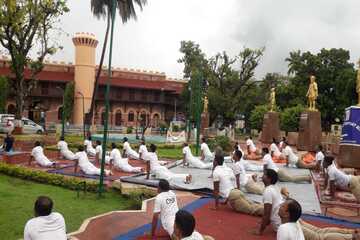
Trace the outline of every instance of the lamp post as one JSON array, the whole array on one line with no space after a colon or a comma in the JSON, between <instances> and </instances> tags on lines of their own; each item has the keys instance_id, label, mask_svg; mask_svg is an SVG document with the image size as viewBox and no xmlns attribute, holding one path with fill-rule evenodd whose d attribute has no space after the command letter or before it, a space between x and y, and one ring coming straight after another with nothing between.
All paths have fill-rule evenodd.
<instances>
[{"instance_id":1,"label":"lamp post","mask_svg":"<svg viewBox=\"0 0 360 240\"><path fill-rule=\"evenodd\" d=\"M60 90L63 94L62 105L62 126L61 137L64 137L65 133L64 124L65 126L65 116L64 112L65 106L64 96L65 90L58 86L56 88Z\"/></svg>"},{"instance_id":2,"label":"lamp post","mask_svg":"<svg viewBox=\"0 0 360 240\"><path fill-rule=\"evenodd\" d=\"M86 137L85 132L85 104L84 100L85 102L85 98L83 94L83 92L82 94L79 90L77 93L78 94L82 97L83 113L83 133L84 141Z\"/></svg>"}]
</instances>

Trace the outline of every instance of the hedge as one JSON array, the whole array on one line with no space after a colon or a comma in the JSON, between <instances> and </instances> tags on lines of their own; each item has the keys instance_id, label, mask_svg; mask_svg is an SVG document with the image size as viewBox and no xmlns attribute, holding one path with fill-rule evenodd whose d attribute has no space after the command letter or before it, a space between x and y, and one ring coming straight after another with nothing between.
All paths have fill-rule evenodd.
<instances>
[{"instance_id":1,"label":"hedge","mask_svg":"<svg viewBox=\"0 0 360 240\"><path fill-rule=\"evenodd\" d=\"M51 174L46 172L28 169L23 167L11 165L4 163L0 163L0 173L10 176L20 178L25 180L29 180L41 183L48 184L65 188L73 190L78 190L81 185L86 181L86 191L92 192L96 192L98 189L98 184L94 181L87 181L73 177L63 176L65 175Z\"/></svg>"}]
</instances>

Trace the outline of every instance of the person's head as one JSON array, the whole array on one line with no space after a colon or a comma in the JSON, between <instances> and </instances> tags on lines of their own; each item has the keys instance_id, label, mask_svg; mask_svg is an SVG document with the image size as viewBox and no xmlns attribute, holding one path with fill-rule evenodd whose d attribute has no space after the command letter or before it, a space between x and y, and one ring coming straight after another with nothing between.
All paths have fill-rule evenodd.
<instances>
[{"instance_id":1,"label":"person's head","mask_svg":"<svg viewBox=\"0 0 360 240\"><path fill-rule=\"evenodd\" d=\"M267 147L263 147L262 150L262 155L265 155L269 153L269 149Z\"/></svg>"},{"instance_id":2,"label":"person's head","mask_svg":"<svg viewBox=\"0 0 360 240\"><path fill-rule=\"evenodd\" d=\"M286 140L286 138L284 137L282 137L282 141L285 142Z\"/></svg>"},{"instance_id":3,"label":"person's head","mask_svg":"<svg viewBox=\"0 0 360 240\"><path fill-rule=\"evenodd\" d=\"M191 236L194 231L196 223L195 219L192 214L184 210L180 210L176 213L175 217L174 230L175 237L176 236L180 239L185 238Z\"/></svg>"},{"instance_id":4,"label":"person's head","mask_svg":"<svg viewBox=\"0 0 360 240\"><path fill-rule=\"evenodd\" d=\"M246 139L247 141L248 139L252 140L252 137L251 136L247 136Z\"/></svg>"},{"instance_id":5,"label":"person's head","mask_svg":"<svg viewBox=\"0 0 360 240\"><path fill-rule=\"evenodd\" d=\"M123 139L123 142L127 142L128 140L127 136L126 138L125 136Z\"/></svg>"},{"instance_id":6,"label":"person's head","mask_svg":"<svg viewBox=\"0 0 360 240\"><path fill-rule=\"evenodd\" d=\"M145 139L143 137L140 142L141 145L145 145Z\"/></svg>"},{"instance_id":7,"label":"person's head","mask_svg":"<svg viewBox=\"0 0 360 240\"><path fill-rule=\"evenodd\" d=\"M91 135L88 135L88 140L91 141L92 139Z\"/></svg>"},{"instance_id":8,"label":"person's head","mask_svg":"<svg viewBox=\"0 0 360 240\"><path fill-rule=\"evenodd\" d=\"M292 222L297 222L300 217L301 217L302 211L301 205L295 200L290 198L288 199L280 205L279 211L278 214L282 220L283 223Z\"/></svg>"},{"instance_id":9,"label":"person's head","mask_svg":"<svg viewBox=\"0 0 360 240\"><path fill-rule=\"evenodd\" d=\"M64 136L61 136L60 139L60 141L64 141L65 140Z\"/></svg>"},{"instance_id":10,"label":"person's head","mask_svg":"<svg viewBox=\"0 0 360 240\"><path fill-rule=\"evenodd\" d=\"M222 146L216 146L214 150L214 155L224 155L224 152L222 148L220 147Z\"/></svg>"},{"instance_id":11,"label":"person's head","mask_svg":"<svg viewBox=\"0 0 360 240\"><path fill-rule=\"evenodd\" d=\"M188 145L187 141L186 143L185 141L183 144L183 147L187 147Z\"/></svg>"},{"instance_id":12,"label":"person's head","mask_svg":"<svg viewBox=\"0 0 360 240\"><path fill-rule=\"evenodd\" d=\"M158 147L154 144L151 144L150 147L150 152L156 152L157 148Z\"/></svg>"},{"instance_id":13,"label":"person's head","mask_svg":"<svg viewBox=\"0 0 360 240\"><path fill-rule=\"evenodd\" d=\"M206 143L206 138L204 137L202 137L201 140L202 143Z\"/></svg>"},{"instance_id":14,"label":"person's head","mask_svg":"<svg viewBox=\"0 0 360 240\"><path fill-rule=\"evenodd\" d=\"M117 148L117 147L116 143L112 142L114 143L111 143L111 148L113 149Z\"/></svg>"},{"instance_id":15,"label":"person's head","mask_svg":"<svg viewBox=\"0 0 360 240\"><path fill-rule=\"evenodd\" d=\"M53 206L53 202L49 197L43 196L39 196L35 202L34 207L35 216L37 217L42 216L47 216L51 214Z\"/></svg>"},{"instance_id":16,"label":"person's head","mask_svg":"<svg viewBox=\"0 0 360 240\"><path fill-rule=\"evenodd\" d=\"M96 140L96 144L97 146L101 145L101 141L100 140Z\"/></svg>"},{"instance_id":17,"label":"person's head","mask_svg":"<svg viewBox=\"0 0 360 240\"><path fill-rule=\"evenodd\" d=\"M272 142L276 144L277 144L277 142L275 138L272 138Z\"/></svg>"},{"instance_id":18,"label":"person's head","mask_svg":"<svg viewBox=\"0 0 360 240\"><path fill-rule=\"evenodd\" d=\"M214 161L216 161L217 165L222 166L224 161L224 156L219 154L217 155L215 155Z\"/></svg>"},{"instance_id":19,"label":"person's head","mask_svg":"<svg viewBox=\"0 0 360 240\"><path fill-rule=\"evenodd\" d=\"M265 185L265 186L274 185L277 183L278 179L278 175L276 171L272 169L265 169L263 175L262 179Z\"/></svg>"},{"instance_id":20,"label":"person's head","mask_svg":"<svg viewBox=\"0 0 360 240\"><path fill-rule=\"evenodd\" d=\"M284 148L285 147L289 145L289 143L285 140L283 143Z\"/></svg>"},{"instance_id":21,"label":"person's head","mask_svg":"<svg viewBox=\"0 0 360 240\"><path fill-rule=\"evenodd\" d=\"M168 181L164 179L160 179L159 182L158 187L158 191L159 193L164 192L166 192L170 190L170 185Z\"/></svg>"},{"instance_id":22,"label":"person's head","mask_svg":"<svg viewBox=\"0 0 360 240\"><path fill-rule=\"evenodd\" d=\"M323 149L322 145L317 145L316 149L318 153L319 152L324 150Z\"/></svg>"},{"instance_id":23,"label":"person's head","mask_svg":"<svg viewBox=\"0 0 360 240\"><path fill-rule=\"evenodd\" d=\"M36 141L34 145L36 146L34 147L40 146L41 146L41 145L40 141Z\"/></svg>"},{"instance_id":24,"label":"person's head","mask_svg":"<svg viewBox=\"0 0 360 240\"><path fill-rule=\"evenodd\" d=\"M83 145L79 145L78 148L79 153L80 152L84 151L84 146Z\"/></svg>"},{"instance_id":25,"label":"person's head","mask_svg":"<svg viewBox=\"0 0 360 240\"><path fill-rule=\"evenodd\" d=\"M242 152L239 150L235 150L234 156L234 160L237 161L239 161L242 157Z\"/></svg>"},{"instance_id":26,"label":"person's head","mask_svg":"<svg viewBox=\"0 0 360 240\"><path fill-rule=\"evenodd\" d=\"M325 168L329 168L327 167L329 166L333 163L334 159L334 157L332 156L325 156L323 163L323 167Z\"/></svg>"}]
</instances>

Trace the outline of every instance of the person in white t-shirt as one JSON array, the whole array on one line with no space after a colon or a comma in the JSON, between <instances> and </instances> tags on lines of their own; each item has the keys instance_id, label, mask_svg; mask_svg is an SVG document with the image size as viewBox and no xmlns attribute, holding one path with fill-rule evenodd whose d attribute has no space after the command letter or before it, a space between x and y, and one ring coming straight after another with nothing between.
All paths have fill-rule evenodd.
<instances>
[{"instance_id":1,"label":"person in white t-shirt","mask_svg":"<svg viewBox=\"0 0 360 240\"><path fill-rule=\"evenodd\" d=\"M151 236L153 239L156 235L156 231L159 215L161 222L162 226L171 238L173 236L174 228L175 216L179 209L178 208L177 200L176 196L174 192L170 190L170 186L168 181L164 179L160 179L158 187L158 194L155 199L151 232Z\"/></svg>"},{"instance_id":2,"label":"person in white t-shirt","mask_svg":"<svg viewBox=\"0 0 360 240\"><path fill-rule=\"evenodd\" d=\"M278 229L277 234L277 240L305 240L305 238L300 224L298 220L300 219L302 212L301 205L295 200L291 199L287 199L286 201L281 204L279 209L278 214L281 219L281 224Z\"/></svg>"},{"instance_id":3,"label":"person in white t-shirt","mask_svg":"<svg viewBox=\"0 0 360 240\"><path fill-rule=\"evenodd\" d=\"M322 171L323 169L322 164L325 157L325 155L323 153L323 149L322 145L318 145L316 151L315 159L316 163L316 170L318 171Z\"/></svg>"},{"instance_id":4,"label":"person in white t-shirt","mask_svg":"<svg viewBox=\"0 0 360 240\"><path fill-rule=\"evenodd\" d=\"M202 236L199 232L195 231L196 220L192 214L184 210L179 210L176 214L175 218L174 231L174 235L175 239L180 240L203 240L210 239L210 237L208 236Z\"/></svg>"},{"instance_id":5,"label":"person in white t-shirt","mask_svg":"<svg viewBox=\"0 0 360 240\"><path fill-rule=\"evenodd\" d=\"M286 166L293 167L297 167L297 164L299 160L298 156L297 156L287 142L285 141L283 144L283 148L282 152L285 158L286 162Z\"/></svg>"},{"instance_id":6,"label":"person in white t-shirt","mask_svg":"<svg viewBox=\"0 0 360 240\"><path fill-rule=\"evenodd\" d=\"M125 137L123 139L123 157L127 157L127 158L139 160L139 155L136 151L132 149L128 141L128 139L129 138Z\"/></svg>"},{"instance_id":7,"label":"person in white t-shirt","mask_svg":"<svg viewBox=\"0 0 360 240\"><path fill-rule=\"evenodd\" d=\"M271 224L276 232L281 222L281 220L278 214L279 209L280 205L283 201L283 199L279 189L276 185L278 178L277 172L272 169L264 169L264 173L262 178L265 185L265 189L263 194L264 212L261 223L259 229L254 233L257 235L262 235L266 227L271 223Z\"/></svg>"},{"instance_id":8,"label":"person in white t-shirt","mask_svg":"<svg viewBox=\"0 0 360 240\"><path fill-rule=\"evenodd\" d=\"M143 140L142 138L141 143L139 149L139 159L141 160L145 160L145 157L147 156L145 156L148 152L145 142L144 138Z\"/></svg>"},{"instance_id":9,"label":"person in white t-shirt","mask_svg":"<svg viewBox=\"0 0 360 240\"><path fill-rule=\"evenodd\" d=\"M62 215L56 212L52 212L53 205L53 201L49 197L43 196L39 196L35 202L34 207L35 217L27 221L24 230L24 240L49 240L47 239L65 240L67 239L66 232L66 228L65 221Z\"/></svg>"},{"instance_id":10,"label":"person in white t-shirt","mask_svg":"<svg viewBox=\"0 0 360 240\"><path fill-rule=\"evenodd\" d=\"M84 146L80 146L78 147L78 151L79 152L75 153L76 158L76 162L74 170L75 174L77 172L77 168L79 165L80 169L86 174L89 175L100 175L101 173L101 169L100 169L95 166L90 162L86 153L84 150ZM104 172L106 176L108 176L112 174L111 171L107 170L104 171Z\"/></svg>"},{"instance_id":11,"label":"person in white t-shirt","mask_svg":"<svg viewBox=\"0 0 360 240\"><path fill-rule=\"evenodd\" d=\"M59 142L57 143L57 147L62 158L69 160L74 160L75 158L75 154L71 151L69 150L67 142L64 139L64 137L61 137Z\"/></svg>"},{"instance_id":12,"label":"person in white t-shirt","mask_svg":"<svg viewBox=\"0 0 360 240\"><path fill-rule=\"evenodd\" d=\"M240 189L242 186L248 193L252 193L262 195L264 190L264 186L261 184L256 182L256 178L257 176L256 174L250 175L252 174L247 174L245 168L243 160L241 151L237 150L236 150L234 155L233 156L235 163L233 169L233 171L235 175L237 188Z\"/></svg>"},{"instance_id":13,"label":"person in white t-shirt","mask_svg":"<svg viewBox=\"0 0 360 240\"><path fill-rule=\"evenodd\" d=\"M207 162L212 162L214 159L214 155L210 150L206 142L206 140L204 137L200 140L202 141L200 149L201 149L201 160Z\"/></svg>"},{"instance_id":14,"label":"person in white t-shirt","mask_svg":"<svg viewBox=\"0 0 360 240\"><path fill-rule=\"evenodd\" d=\"M233 150L233 152L231 154L231 160L234 161L235 161L234 156L236 151L238 150L240 151L242 155L241 159L242 163L244 166L246 171L261 171L261 173L263 169L263 165L251 163L250 161L243 159L245 158L245 154L238 146L238 144L235 144ZM227 157L224 157L225 161L227 160Z\"/></svg>"},{"instance_id":15,"label":"person in white t-shirt","mask_svg":"<svg viewBox=\"0 0 360 240\"><path fill-rule=\"evenodd\" d=\"M287 141L285 137L282 137L282 139L279 144L279 149L281 153L284 147L284 142L286 142Z\"/></svg>"},{"instance_id":16,"label":"person in white t-shirt","mask_svg":"<svg viewBox=\"0 0 360 240\"><path fill-rule=\"evenodd\" d=\"M30 166L33 159L35 159L36 163L38 164L42 167L56 167L56 162L51 161L45 156L44 151L39 141L37 141L35 142L35 146L32 150L28 164Z\"/></svg>"},{"instance_id":17,"label":"person in white t-shirt","mask_svg":"<svg viewBox=\"0 0 360 240\"><path fill-rule=\"evenodd\" d=\"M273 156L278 159L285 159L284 155L282 154L277 145L277 142L275 138L274 137L270 146L270 151L272 155Z\"/></svg>"},{"instance_id":18,"label":"person in white t-shirt","mask_svg":"<svg viewBox=\"0 0 360 240\"><path fill-rule=\"evenodd\" d=\"M103 150L101 141L97 140L96 143L95 151L96 153L95 157L95 161L99 163L100 164L101 164L102 154ZM105 163L107 164L110 164L110 157L106 151L105 159Z\"/></svg>"},{"instance_id":19,"label":"person in white t-shirt","mask_svg":"<svg viewBox=\"0 0 360 240\"><path fill-rule=\"evenodd\" d=\"M86 151L86 152L89 156L93 157L97 154L96 153L95 147L94 149L92 142L92 138L90 134L86 140L84 140L84 144Z\"/></svg>"},{"instance_id":20,"label":"person in white t-shirt","mask_svg":"<svg viewBox=\"0 0 360 240\"><path fill-rule=\"evenodd\" d=\"M257 154L257 149L253 141L251 136L248 136L246 140L247 149L247 153L250 155L252 153Z\"/></svg>"},{"instance_id":21,"label":"person in white t-shirt","mask_svg":"<svg viewBox=\"0 0 360 240\"><path fill-rule=\"evenodd\" d=\"M183 182L187 184L191 183L193 177L189 174L172 173L167 167L163 166L159 163L158 157L156 153L156 149L157 149L156 145L152 144L150 146L150 152L147 153L146 156L145 160L147 165L147 174L146 179L149 179L150 175L150 174L154 174L156 179L164 179L168 181L170 181L174 179L179 179L183 181Z\"/></svg>"},{"instance_id":22,"label":"person in white t-shirt","mask_svg":"<svg viewBox=\"0 0 360 240\"><path fill-rule=\"evenodd\" d=\"M183 154L183 166L188 165L195 168L206 169L210 169L213 167L213 163L205 163L198 158L193 156L190 148L187 143L184 143L182 152Z\"/></svg>"},{"instance_id":23,"label":"person in white t-shirt","mask_svg":"<svg viewBox=\"0 0 360 240\"><path fill-rule=\"evenodd\" d=\"M113 166L117 169L126 172L135 173L139 173L143 171L143 168L139 167L135 167L131 166L128 162L128 158L122 158L121 154L115 143L113 143L111 144L112 150L109 157L111 164L112 162L111 166Z\"/></svg>"},{"instance_id":24,"label":"person in white t-shirt","mask_svg":"<svg viewBox=\"0 0 360 240\"><path fill-rule=\"evenodd\" d=\"M350 190L353 194L357 200L358 203L360 203L360 176L347 175L342 171L338 169L334 160L334 157L330 156L325 156L323 163L323 167L327 170L327 173L325 179L325 187L326 189L328 183L329 185L329 190L326 194L332 197L336 196L335 195L336 188L343 190Z\"/></svg>"}]
</instances>

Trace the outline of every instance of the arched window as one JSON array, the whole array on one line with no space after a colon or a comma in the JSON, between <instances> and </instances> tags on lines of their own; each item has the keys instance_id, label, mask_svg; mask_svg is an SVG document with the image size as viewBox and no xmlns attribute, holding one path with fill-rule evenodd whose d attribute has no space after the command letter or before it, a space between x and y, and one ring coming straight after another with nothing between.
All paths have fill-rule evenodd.
<instances>
[{"instance_id":1,"label":"arched window","mask_svg":"<svg viewBox=\"0 0 360 240\"><path fill-rule=\"evenodd\" d=\"M62 106L58 108L58 112L57 116L58 120L62 120L62 111L63 107Z\"/></svg>"},{"instance_id":2,"label":"arched window","mask_svg":"<svg viewBox=\"0 0 360 240\"><path fill-rule=\"evenodd\" d=\"M7 113L10 114L15 114L16 112L16 108L14 104L9 104L7 109Z\"/></svg>"},{"instance_id":3,"label":"arched window","mask_svg":"<svg viewBox=\"0 0 360 240\"><path fill-rule=\"evenodd\" d=\"M158 127L159 125L159 117L160 119L159 114L154 114L153 119L153 125L154 127Z\"/></svg>"},{"instance_id":4,"label":"arched window","mask_svg":"<svg viewBox=\"0 0 360 240\"><path fill-rule=\"evenodd\" d=\"M147 121L145 120L147 120L146 113L147 112L141 112L140 117L139 121L140 119L140 124L141 126L145 126Z\"/></svg>"},{"instance_id":5,"label":"arched window","mask_svg":"<svg viewBox=\"0 0 360 240\"><path fill-rule=\"evenodd\" d=\"M130 111L128 115L128 122L133 122L134 120L134 112L132 111Z\"/></svg>"},{"instance_id":6,"label":"arched window","mask_svg":"<svg viewBox=\"0 0 360 240\"><path fill-rule=\"evenodd\" d=\"M117 126L121 126L122 122L122 115L120 111L117 111L115 115L115 125Z\"/></svg>"}]
</instances>

